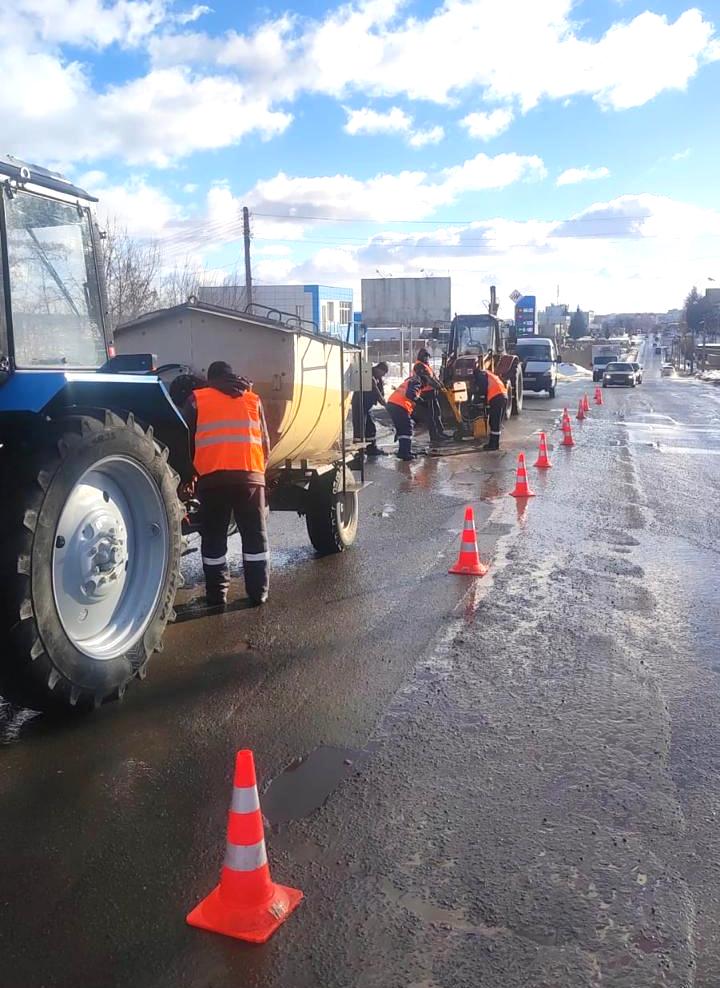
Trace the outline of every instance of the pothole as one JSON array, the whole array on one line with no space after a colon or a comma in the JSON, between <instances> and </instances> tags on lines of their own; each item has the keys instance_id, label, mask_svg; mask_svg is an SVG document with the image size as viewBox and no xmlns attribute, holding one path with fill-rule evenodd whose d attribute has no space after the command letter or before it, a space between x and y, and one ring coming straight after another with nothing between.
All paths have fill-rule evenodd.
<instances>
[{"instance_id":1,"label":"pothole","mask_svg":"<svg viewBox=\"0 0 720 988\"><path fill-rule=\"evenodd\" d=\"M295 759L277 776L270 781L263 793L262 803L263 813L271 825L278 825L308 816L323 805L340 782L362 768L371 755L371 750L328 746L319 746L306 755Z\"/></svg>"}]
</instances>

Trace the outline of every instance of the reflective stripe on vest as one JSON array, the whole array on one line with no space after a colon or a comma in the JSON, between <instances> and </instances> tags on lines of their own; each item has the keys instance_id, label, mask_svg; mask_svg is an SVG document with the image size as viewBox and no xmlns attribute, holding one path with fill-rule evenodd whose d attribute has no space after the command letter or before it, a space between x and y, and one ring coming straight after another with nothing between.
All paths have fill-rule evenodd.
<instances>
[{"instance_id":1,"label":"reflective stripe on vest","mask_svg":"<svg viewBox=\"0 0 720 988\"><path fill-rule=\"evenodd\" d=\"M503 381L498 376L491 372L487 371L488 384L487 393L487 400L488 402L498 395L507 396L507 388Z\"/></svg>"},{"instance_id":2,"label":"reflective stripe on vest","mask_svg":"<svg viewBox=\"0 0 720 988\"><path fill-rule=\"evenodd\" d=\"M259 397L249 390L236 397L227 396L214 388L209 387L194 391L197 408L194 466L200 476L223 470L237 470L263 473L265 469L265 456L263 447Z\"/></svg>"},{"instance_id":3,"label":"reflective stripe on vest","mask_svg":"<svg viewBox=\"0 0 720 988\"><path fill-rule=\"evenodd\" d=\"M388 402L404 408L410 414L414 412L415 403L407 397L407 389L412 377L405 380L393 393L389 398Z\"/></svg>"}]
</instances>

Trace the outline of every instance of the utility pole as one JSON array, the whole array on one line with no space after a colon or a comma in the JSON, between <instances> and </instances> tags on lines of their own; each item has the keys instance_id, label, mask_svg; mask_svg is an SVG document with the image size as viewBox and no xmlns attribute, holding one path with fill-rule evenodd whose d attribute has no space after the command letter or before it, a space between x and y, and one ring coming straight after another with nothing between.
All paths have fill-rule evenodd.
<instances>
[{"instance_id":1,"label":"utility pole","mask_svg":"<svg viewBox=\"0 0 720 988\"><path fill-rule=\"evenodd\" d=\"M243 208L243 228L244 250L245 274L246 308L252 305L252 279L251 268L250 245L250 230L249 209L245 205Z\"/></svg>"}]
</instances>

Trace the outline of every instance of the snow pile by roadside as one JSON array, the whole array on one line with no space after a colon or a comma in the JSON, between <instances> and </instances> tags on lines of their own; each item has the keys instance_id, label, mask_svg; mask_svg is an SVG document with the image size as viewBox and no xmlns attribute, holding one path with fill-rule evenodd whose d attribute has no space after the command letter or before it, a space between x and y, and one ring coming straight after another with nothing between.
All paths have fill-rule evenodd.
<instances>
[{"instance_id":1,"label":"snow pile by roadside","mask_svg":"<svg viewBox=\"0 0 720 988\"><path fill-rule=\"evenodd\" d=\"M700 372L695 375L697 379L716 385L720 385L720 370L705 370L707 371Z\"/></svg>"},{"instance_id":2,"label":"snow pile by roadside","mask_svg":"<svg viewBox=\"0 0 720 988\"><path fill-rule=\"evenodd\" d=\"M558 377L560 380L569 381L586 378L592 378L592 372L586 368L573 363L561 362L558 366Z\"/></svg>"}]
</instances>

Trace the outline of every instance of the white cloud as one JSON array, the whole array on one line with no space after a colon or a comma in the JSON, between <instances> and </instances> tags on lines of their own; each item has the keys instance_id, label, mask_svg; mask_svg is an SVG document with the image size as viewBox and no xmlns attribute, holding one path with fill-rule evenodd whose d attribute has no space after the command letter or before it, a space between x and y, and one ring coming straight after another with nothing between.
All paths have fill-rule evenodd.
<instances>
[{"instance_id":1,"label":"white cloud","mask_svg":"<svg viewBox=\"0 0 720 988\"><path fill-rule=\"evenodd\" d=\"M190 10L183 12L177 13L174 18L177 23L184 26L188 24L193 23L202 17L207 14L212 13L212 8L203 4L195 4Z\"/></svg>"},{"instance_id":2,"label":"white cloud","mask_svg":"<svg viewBox=\"0 0 720 988\"><path fill-rule=\"evenodd\" d=\"M457 166L449 167L435 174L417 170L392 174L380 173L368 179L358 179L349 175L293 177L281 172L271 179L259 181L247 194L247 201L260 213L266 212L287 216L319 217L336 216L353 219L422 219L432 214L438 207L454 203L463 193L504 188L516 182L536 180L545 177L546 171L542 160L536 156L524 156L513 153L491 157L481 153Z\"/></svg>"},{"instance_id":3,"label":"white cloud","mask_svg":"<svg viewBox=\"0 0 720 988\"><path fill-rule=\"evenodd\" d=\"M399 107L395 106L384 112L367 107L356 109L345 108L347 119L343 129L352 136L386 134L403 136L411 147L418 149L428 145L439 143L446 136L443 127L438 125L424 129L414 129L414 119Z\"/></svg>"},{"instance_id":4,"label":"white cloud","mask_svg":"<svg viewBox=\"0 0 720 988\"><path fill-rule=\"evenodd\" d=\"M467 131L470 137L486 141L506 131L512 123L514 116L513 110L509 108L499 108L489 112L473 112L464 117L460 122Z\"/></svg>"},{"instance_id":5,"label":"white cloud","mask_svg":"<svg viewBox=\"0 0 720 988\"><path fill-rule=\"evenodd\" d=\"M114 43L129 47L137 45L151 34L165 19L168 7L168 0L120 0L108 2L101 0L14 0L12 7L12 25L8 26L6 37L34 37L49 43L104 48Z\"/></svg>"},{"instance_id":6,"label":"white cloud","mask_svg":"<svg viewBox=\"0 0 720 988\"><path fill-rule=\"evenodd\" d=\"M351 284L359 294L359 278L374 276L376 268L398 275L419 275L423 268L452 276L453 309L473 311L483 287L493 283L499 285L501 301L515 285L521 270L523 288L537 294L541 307L555 300L558 271L562 271L561 300L600 311L661 311L679 304L708 257L714 254L720 233L720 212L645 193L594 204L566 222L510 221L498 218L422 232L384 232L373 235L362 245L343 248L340 253L324 250L316 265L315 256L283 274L292 281L299 274L307 281L324 280L330 283ZM504 302L500 315L510 316L510 302Z\"/></svg>"},{"instance_id":7,"label":"white cloud","mask_svg":"<svg viewBox=\"0 0 720 988\"><path fill-rule=\"evenodd\" d=\"M412 118L401 109L397 107L393 107L387 111L382 112L366 107L358 109L352 109L346 108L347 118L344 128L345 132L351 135L398 133L406 133L412 128Z\"/></svg>"},{"instance_id":8,"label":"white cloud","mask_svg":"<svg viewBox=\"0 0 720 988\"><path fill-rule=\"evenodd\" d=\"M193 152L233 145L253 132L267 138L283 131L290 122L289 106L303 93L320 93L343 100L358 93L366 98L426 100L449 105L465 94L491 105L463 119L468 130L484 140L507 125L510 104L523 112L543 101L588 96L610 110L640 106L664 91L684 89L705 62L720 58L720 44L709 21L696 9L689 9L674 19L648 11L612 25L604 34L592 38L573 17L574 0L447 0L426 16L406 14L403 0L351 0L315 19L286 14L262 20L246 34L234 29L217 34L185 29L207 12L203 3L178 12L171 0L18 0L12 7L12 28L0 35L0 76L13 82L0 93L5 144L45 159L87 161L116 155L131 163L165 165ZM78 53L83 49L103 51L112 45L144 48L150 56L152 67L111 86L100 87ZM419 146L437 138L438 127L419 128L414 124L401 129L404 139Z\"/></svg>"},{"instance_id":9,"label":"white cloud","mask_svg":"<svg viewBox=\"0 0 720 988\"><path fill-rule=\"evenodd\" d=\"M674 161L678 161L683 160L689 158L692 153L692 149L688 147L681 151L675 153L670 157Z\"/></svg>"},{"instance_id":10,"label":"white cloud","mask_svg":"<svg viewBox=\"0 0 720 988\"><path fill-rule=\"evenodd\" d=\"M428 145L436 144L444 139L445 133L443 126L436 125L425 130L418 130L411 133L408 140L411 147L419 149Z\"/></svg>"},{"instance_id":11,"label":"white cloud","mask_svg":"<svg viewBox=\"0 0 720 988\"><path fill-rule=\"evenodd\" d=\"M149 163L162 167L196 150L207 150L229 146L253 131L265 139L285 131L292 118L289 114L271 109L267 100L250 93L230 76L195 76L185 69L159 69L124 84L110 87L100 95L94 93L81 66L73 62L66 64L47 54L28 56L15 49L0 49L0 76L13 79L13 88L0 87L0 115L3 120L3 138L7 147L23 149L23 156L44 160L59 158L69 161L88 161L115 156L131 164ZM17 91L24 93L21 102L13 95Z\"/></svg>"},{"instance_id":12,"label":"white cloud","mask_svg":"<svg viewBox=\"0 0 720 988\"><path fill-rule=\"evenodd\" d=\"M608 168L604 166L594 168L587 166L566 169L558 176L555 183L558 187L605 178L610 176L610 172Z\"/></svg>"},{"instance_id":13,"label":"white cloud","mask_svg":"<svg viewBox=\"0 0 720 988\"><path fill-rule=\"evenodd\" d=\"M172 222L182 218L182 209L165 192L138 177L129 180L124 184L109 185L88 181L88 190L99 198L98 217L101 225L111 226L115 225L127 230L133 237L156 239ZM84 178L92 177L92 172Z\"/></svg>"}]
</instances>

